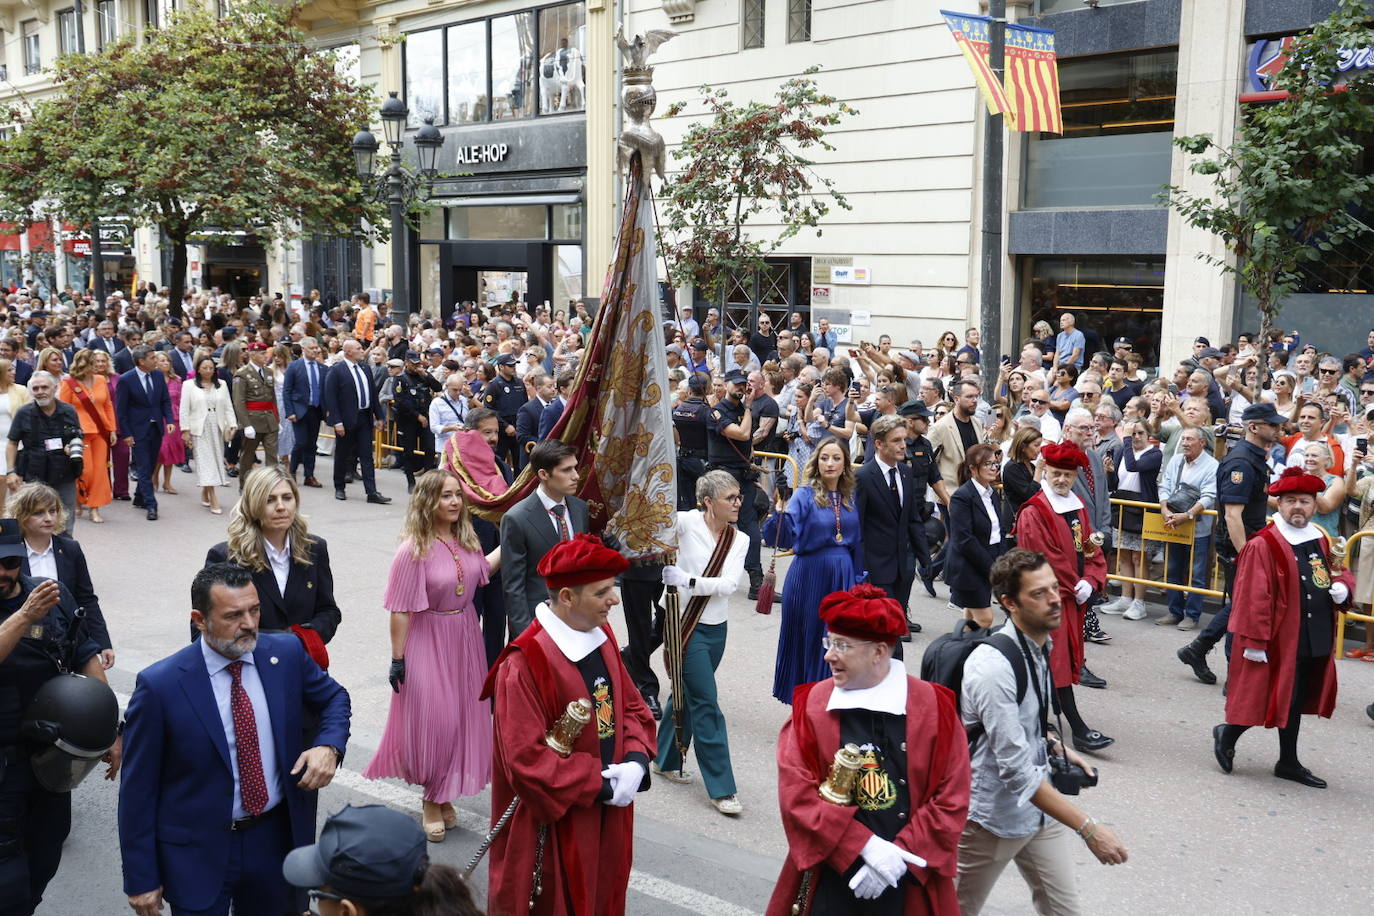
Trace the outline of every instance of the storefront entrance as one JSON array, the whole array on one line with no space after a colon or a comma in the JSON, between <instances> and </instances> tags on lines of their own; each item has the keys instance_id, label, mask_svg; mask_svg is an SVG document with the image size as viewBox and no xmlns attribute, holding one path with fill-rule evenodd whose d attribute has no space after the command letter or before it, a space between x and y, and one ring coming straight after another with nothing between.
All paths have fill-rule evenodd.
<instances>
[{"instance_id":1,"label":"storefront entrance","mask_svg":"<svg viewBox=\"0 0 1374 916\"><path fill-rule=\"evenodd\" d=\"M1045 320L1056 334L1059 329L1059 316L1065 311L1074 313L1078 329L1090 328L1098 333L1109 352L1116 337L1131 337L1134 351L1143 354L1147 368L1158 364L1164 288L1164 257L1140 256L1067 257L1037 257L1024 259L1024 287L1029 293L1029 305L1020 324L1020 337L1030 337L1035 322Z\"/></svg>"},{"instance_id":2,"label":"storefront entrance","mask_svg":"<svg viewBox=\"0 0 1374 916\"><path fill-rule=\"evenodd\" d=\"M209 264L206 268L204 284L208 287L217 288L223 293L229 294L241 305L248 305L249 297L259 295L259 291L265 284L266 271L265 266L252 266Z\"/></svg>"}]
</instances>

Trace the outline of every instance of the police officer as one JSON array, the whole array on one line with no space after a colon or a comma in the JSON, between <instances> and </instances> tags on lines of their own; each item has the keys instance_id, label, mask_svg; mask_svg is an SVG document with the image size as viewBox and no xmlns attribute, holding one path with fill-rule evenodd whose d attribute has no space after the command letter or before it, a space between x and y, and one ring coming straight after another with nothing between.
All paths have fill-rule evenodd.
<instances>
[{"instance_id":1,"label":"police officer","mask_svg":"<svg viewBox=\"0 0 1374 916\"><path fill-rule=\"evenodd\" d=\"M18 521L0 518L0 916L25 916L34 912L59 865L63 844L70 830L70 793L52 791L40 785L30 758L49 750L21 734L21 715L45 683L70 670L104 682L106 678L98 660L99 646L88 634L71 593L56 581L23 576L21 570L26 548ZM120 763L118 742L105 757L110 766L106 778L113 779Z\"/></svg>"},{"instance_id":2,"label":"police officer","mask_svg":"<svg viewBox=\"0 0 1374 916\"><path fill-rule=\"evenodd\" d=\"M1270 403L1264 402L1244 408L1241 420L1245 433L1244 440L1236 444L1219 463L1217 474L1217 500L1222 509L1222 518L1216 534L1216 553L1225 577L1225 603L1205 629L1190 643L1177 651L1178 658L1192 669L1197 678L1206 684L1216 684L1216 677L1207 664L1206 655L1226 633L1231 610L1230 597L1234 580L1236 559L1245 542L1265 525L1268 507L1267 492L1269 481L1269 450L1278 439L1285 420Z\"/></svg>"},{"instance_id":3,"label":"police officer","mask_svg":"<svg viewBox=\"0 0 1374 916\"><path fill-rule=\"evenodd\" d=\"M259 445L263 448L265 464L271 466L277 464L277 437L279 425L273 371L269 364L272 353L264 342L254 341L246 346L248 361L234 373L232 395L237 425L243 432L244 440L239 459L238 476L241 491L256 459L256 450Z\"/></svg>"},{"instance_id":4,"label":"police officer","mask_svg":"<svg viewBox=\"0 0 1374 916\"><path fill-rule=\"evenodd\" d=\"M420 355L415 349L405 352L403 372L394 379L392 394L397 426L397 443L401 450L398 464L405 472L408 492L413 490L416 474L434 465L434 437L428 426L429 405L435 393L440 390L440 383L420 364Z\"/></svg>"},{"instance_id":5,"label":"police officer","mask_svg":"<svg viewBox=\"0 0 1374 916\"><path fill-rule=\"evenodd\" d=\"M710 421L707 431L707 470L721 469L731 474L741 486L742 502L736 528L750 538L745 564L750 580L749 600L756 600L763 577L761 566L758 516L755 503L759 473L751 464L753 418L749 409L752 399L745 372L733 368L724 375L726 394L710 411Z\"/></svg>"},{"instance_id":6,"label":"police officer","mask_svg":"<svg viewBox=\"0 0 1374 916\"><path fill-rule=\"evenodd\" d=\"M677 511L689 511L696 507L695 493L696 482L705 471L707 458L707 431L712 422L711 411L705 400L707 381L706 376L695 374L688 378L689 397L675 405L672 411L672 418L677 444L678 498Z\"/></svg>"},{"instance_id":7,"label":"police officer","mask_svg":"<svg viewBox=\"0 0 1374 916\"><path fill-rule=\"evenodd\" d=\"M934 579L938 571L931 557L927 535L927 525L934 516L934 507L926 497L928 490L933 489L943 505L948 503L948 494L935 460L934 449L926 436L933 414L920 399L912 399L898 407L898 413L906 419L908 428L907 461L912 470L914 491L919 495L919 510L922 523L917 541L917 561L922 582L930 597L936 597Z\"/></svg>"},{"instance_id":8,"label":"police officer","mask_svg":"<svg viewBox=\"0 0 1374 916\"><path fill-rule=\"evenodd\" d=\"M512 355L502 353L493 360L498 375L486 387L483 394L483 404L496 412L499 419L497 457L503 458L513 467L518 467L516 425L518 409L528 400L524 384L515 380L516 359Z\"/></svg>"}]
</instances>

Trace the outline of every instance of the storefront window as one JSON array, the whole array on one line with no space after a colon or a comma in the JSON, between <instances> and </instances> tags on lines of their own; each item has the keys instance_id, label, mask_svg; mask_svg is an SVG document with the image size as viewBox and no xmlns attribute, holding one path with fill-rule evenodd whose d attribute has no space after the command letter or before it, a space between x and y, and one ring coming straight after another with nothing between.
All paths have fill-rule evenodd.
<instances>
[{"instance_id":1,"label":"storefront window","mask_svg":"<svg viewBox=\"0 0 1374 916\"><path fill-rule=\"evenodd\" d=\"M552 239L565 239L580 240L582 235L582 208L580 204L573 204L565 205L561 204L552 206Z\"/></svg>"},{"instance_id":2,"label":"storefront window","mask_svg":"<svg viewBox=\"0 0 1374 916\"><path fill-rule=\"evenodd\" d=\"M443 31L438 28L426 31L407 34L405 44L405 99L409 109L408 127L415 128L423 124L425 118L433 118L436 124L444 124Z\"/></svg>"},{"instance_id":3,"label":"storefront window","mask_svg":"<svg viewBox=\"0 0 1374 916\"><path fill-rule=\"evenodd\" d=\"M1177 72L1177 51L1168 50L1064 60L1059 63L1064 135L1035 134L1028 145L1024 207L1051 208L1157 205L1156 196L1169 179Z\"/></svg>"},{"instance_id":4,"label":"storefront window","mask_svg":"<svg viewBox=\"0 0 1374 916\"><path fill-rule=\"evenodd\" d=\"M583 274L583 254L580 246L570 245L555 246L555 268L556 280L554 293L555 297L554 308L559 307L569 301L582 298Z\"/></svg>"},{"instance_id":5,"label":"storefront window","mask_svg":"<svg viewBox=\"0 0 1374 916\"><path fill-rule=\"evenodd\" d=\"M547 207L540 205L494 206L458 207L450 209L448 238L458 240L502 239L511 240L534 240L547 238Z\"/></svg>"},{"instance_id":6,"label":"storefront window","mask_svg":"<svg viewBox=\"0 0 1374 916\"><path fill-rule=\"evenodd\" d=\"M1107 350L1115 338L1124 336L1132 339L1135 351L1145 355L1147 366L1157 364L1164 289L1165 259L1158 257L1111 256L1074 258L1035 258L1028 261L1030 298L1029 321L1023 322L1023 335L1028 336L1036 321L1045 320L1057 331L1061 314L1066 311L1073 312L1079 329L1096 331Z\"/></svg>"},{"instance_id":7,"label":"storefront window","mask_svg":"<svg viewBox=\"0 0 1374 916\"><path fill-rule=\"evenodd\" d=\"M448 79L448 124L467 123L486 120L488 107L487 98L487 69L486 22L480 21L447 28Z\"/></svg>"},{"instance_id":8,"label":"storefront window","mask_svg":"<svg viewBox=\"0 0 1374 916\"><path fill-rule=\"evenodd\" d=\"M539 66L540 114L580 110L585 108L584 64L585 60L585 13L581 3L542 10L539 14L540 59Z\"/></svg>"},{"instance_id":9,"label":"storefront window","mask_svg":"<svg viewBox=\"0 0 1374 916\"><path fill-rule=\"evenodd\" d=\"M535 19L532 11L491 19L491 40L492 118L497 119L510 119L528 117L534 114L534 100L535 46L534 41Z\"/></svg>"}]
</instances>

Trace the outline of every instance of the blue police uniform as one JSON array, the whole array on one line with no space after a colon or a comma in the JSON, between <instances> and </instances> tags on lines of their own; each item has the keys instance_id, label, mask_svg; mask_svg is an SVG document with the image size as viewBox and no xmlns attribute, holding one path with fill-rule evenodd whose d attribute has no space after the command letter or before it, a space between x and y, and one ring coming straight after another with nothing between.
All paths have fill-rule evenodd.
<instances>
[{"instance_id":1,"label":"blue police uniform","mask_svg":"<svg viewBox=\"0 0 1374 916\"><path fill-rule=\"evenodd\" d=\"M733 440L722 434L725 428L742 422L746 409L742 401L737 402L727 397L710 409L710 421L707 431L707 470L720 468L730 473L739 483L743 497L737 523L737 530L748 535L750 542L745 564L751 580L751 588L757 588L762 576L760 554L759 523L753 495L756 490L757 472L751 464L752 442L748 440Z\"/></svg>"},{"instance_id":2,"label":"blue police uniform","mask_svg":"<svg viewBox=\"0 0 1374 916\"><path fill-rule=\"evenodd\" d=\"M488 383L483 396L483 404L497 413L499 420L499 435L496 454L514 466L519 466L517 455L517 440L514 434L507 435L507 427L514 429L519 408L527 402L526 390L523 382L517 379L507 381L499 376Z\"/></svg>"},{"instance_id":3,"label":"blue police uniform","mask_svg":"<svg viewBox=\"0 0 1374 916\"><path fill-rule=\"evenodd\" d=\"M1217 498L1222 517L1214 529L1217 553L1225 576L1225 604L1198 637L1199 649L1205 653L1226 634L1231 609L1230 598L1234 579L1236 554L1224 522L1225 506L1242 504L1242 522L1247 540L1264 527L1267 514L1267 490L1269 483L1269 468L1266 451L1243 439L1233 447L1219 464L1217 472Z\"/></svg>"}]
</instances>

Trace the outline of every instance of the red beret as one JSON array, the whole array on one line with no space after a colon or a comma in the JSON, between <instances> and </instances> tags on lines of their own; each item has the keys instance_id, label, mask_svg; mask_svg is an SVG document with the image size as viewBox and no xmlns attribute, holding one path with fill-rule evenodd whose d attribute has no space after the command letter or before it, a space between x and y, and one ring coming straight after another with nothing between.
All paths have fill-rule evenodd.
<instances>
[{"instance_id":1,"label":"red beret","mask_svg":"<svg viewBox=\"0 0 1374 916\"><path fill-rule=\"evenodd\" d=\"M1289 467L1283 471L1279 478L1269 486L1267 491L1270 496L1278 496L1284 493L1303 493L1316 494L1326 490L1326 483L1316 476L1306 473L1301 467Z\"/></svg>"},{"instance_id":2,"label":"red beret","mask_svg":"<svg viewBox=\"0 0 1374 916\"><path fill-rule=\"evenodd\" d=\"M821 600L819 615L830 631L872 641L893 644L908 631L905 615L899 603L891 598L881 589L865 582L847 591L834 592Z\"/></svg>"},{"instance_id":3,"label":"red beret","mask_svg":"<svg viewBox=\"0 0 1374 916\"><path fill-rule=\"evenodd\" d=\"M544 578L551 593L556 593L558 589L616 577L628 568L629 563L619 552L607 548L596 535L582 533L569 540L558 542L540 561L536 570Z\"/></svg>"},{"instance_id":4,"label":"red beret","mask_svg":"<svg viewBox=\"0 0 1374 916\"><path fill-rule=\"evenodd\" d=\"M1050 443L1043 446L1040 453L1047 465L1060 469L1071 470L1089 467L1089 460L1081 448L1073 442L1065 441L1058 443Z\"/></svg>"},{"instance_id":5,"label":"red beret","mask_svg":"<svg viewBox=\"0 0 1374 916\"><path fill-rule=\"evenodd\" d=\"M257 351L264 351L268 349L267 345L260 341L254 341L247 344L245 349L250 352Z\"/></svg>"}]
</instances>

